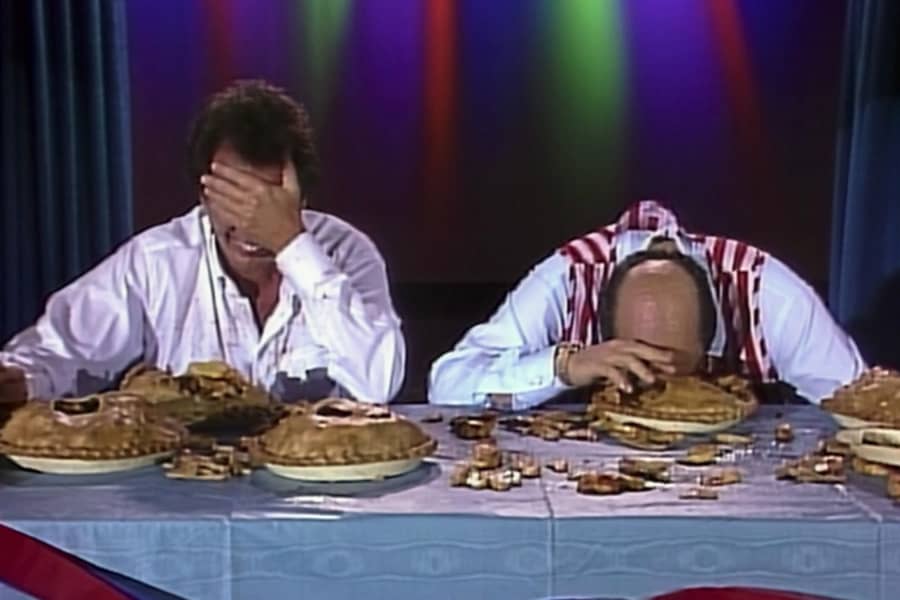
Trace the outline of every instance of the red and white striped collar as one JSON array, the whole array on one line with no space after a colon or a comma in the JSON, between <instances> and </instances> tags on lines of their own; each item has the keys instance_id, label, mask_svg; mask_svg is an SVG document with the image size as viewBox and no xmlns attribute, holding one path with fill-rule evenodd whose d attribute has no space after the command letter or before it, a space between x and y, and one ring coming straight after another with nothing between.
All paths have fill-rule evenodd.
<instances>
[{"instance_id":1,"label":"red and white striped collar","mask_svg":"<svg viewBox=\"0 0 900 600\"><path fill-rule=\"evenodd\" d=\"M652 231L668 237L673 237L683 232L674 213L655 200L641 200L630 206L620 217L614 226L616 233L632 230Z\"/></svg>"},{"instance_id":2,"label":"red and white striped collar","mask_svg":"<svg viewBox=\"0 0 900 600\"><path fill-rule=\"evenodd\" d=\"M676 245L680 253L695 257L699 262L704 253L704 246L701 239L687 232L681 227L675 214L656 200L642 200L629 207L610 228L616 248L615 253L617 257L624 257L636 252L648 249L652 242L661 238L671 239Z\"/></svg>"},{"instance_id":3,"label":"red and white striped collar","mask_svg":"<svg viewBox=\"0 0 900 600\"><path fill-rule=\"evenodd\" d=\"M702 238L687 232L681 227L675 214L656 200L643 200L632 205L612 224L566 244L561 251L575 263L617 262L634 253L647 250L654 240L665 238L673 240L681 254L692 257L706 272L710 287L713 290L714 280L707 258L706 249ZM716 310L716 329L709 353L720 357L725 351L726 334L720 310Z\"/></svg>"}]
</instances>

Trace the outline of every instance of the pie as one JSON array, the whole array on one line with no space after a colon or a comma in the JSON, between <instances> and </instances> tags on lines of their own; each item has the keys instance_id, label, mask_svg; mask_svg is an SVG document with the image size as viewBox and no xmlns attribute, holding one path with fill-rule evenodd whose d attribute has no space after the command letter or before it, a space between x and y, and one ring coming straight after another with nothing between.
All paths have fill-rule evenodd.
<instances>
[{"instance_id":1,"label":"pie","mask_svg":"<svg viewBox=\"0 0 900 600\"><path fill-rule=\"evenodd\" d=\"M133 394L118 392L110 392L76 399L61 399L50 402L32 401L15 411L0 432L0 451L8 455L63 459L100 460L139 457L172 451L182 442L185 432L179 425L158 418L148 412L142 397Z\"/></svg>"},{"instance_id":2,"label":"pie","mask_svg":"<svg viewBox=\"0 0 900 600\"><path fill-rule=\"evenodd\" d=\"M743 478L741 471L735 468L723 468L725 469L713 470L700 476L699 481L700 485L708 487L718 487L735 484L742 482Z\"/></svg>"},{"instance_id":3,"label":"pie","mask_svg":"<svg viewBox=\"0 0 900 600\"><path fill-rule=\"evenodd\" d=\"M592 431L602 433L624 445L643 450L658 451L667 450L683 439L684 435L677 432L663 431L627 422L621 422L608 418L603 418L595 421L590 426Z\"/></svg>"},{"instance_id":4,"label":"pie","mask_svg":"<svg viewBox=\"0 0 900 600\"><path fill-rule=\"evenodd\" d=\"M704 487L694 487L696 488L691 488L684 491L679 494L679 498L683 500L718 500L719 496L718 491L712 488Z\"/></svg>"},{"instance_id":5,"label":"pie","mask_svg":"<svg viewBox=\"0 0 900 600\"><path fill-rule=\"evenodd\" d=\"M754 412L758 404L748 381L734 376L730 376L708 379L695 376L670 376L660 375L654 385L628 393L623 392L613 385L606 385L594 391L588 411L596 419L611 418L625 422L631 422L666 431L691 431L693 423L699 428L739 422Z\"/></svg>"},{"instance_id":6,"label":"pie","mask_svg":"<svg viewBox=\"0 0 900 600\"><path fill-rule=\"evenodd\" d=\"M248 382L241 373L220 361L190 363L186 373L179 376L145 365L138 365L125 374L120 389L145 397L150 411L162 417L172 418L186 425L225 421L243 417L268 416L276 407L274 401L261 389Z\"/></svg>"},{"instance_id":7,"label":"pie","mask_svg":"<svg viewBox=\"0 0 900 600\"><path fill-rule=\"evenodd\" d=\"M796 481L800 483L842 483L846 481L845 463L843 457L830 455L822 456L811 454L806 454L795 460L788 461L776 470L776 478Z\"/></svg>"},{"instance_id":8,"label":"pie","mask_svg":"<svg viewBox=\"0 0 900 600\"><path fill-rule=\"evenodd\" d=\"M577 493L589 495L613 495L628 492L644 491L650 488L643 479L617 473L601 473L592 471L581 474L578 478L576 488Z\"/></svg>"},{"instance_id":9,"label":"pie","mask_svg":"<svg viewBox=\"0 0 900 600\"><path fill-rule=\"evenodd\" d=\"M824 399L821 404L824 409L834 414L837 420L850 419L846 426L879 425L891 427L900 427L900 372L878 367L875 367L866 371L856 380L837 389L831 398Z\"/></svg>"},{"instance_id":10,"label":"pie","mask_svg":"<svg viewBox=\"0 0 900 600\"><path fill-rule=\"evenodd\" d=\"M265 463L289 466L344 466L423 458L433 453L437 445L418 425L382 406L363 403L341 398L327 398L311 405L303 404L289 407L286 414L269 430L256 438L252 451Z\"/></svg>"},{"instance_id":11,"label":"pie","mask_svg":"<svg viewBox=\"0 0 900 600\"><path fill-rule=\"evenodd\" d=\"M653 459L646 459L630 457L622 457L619 461L618 469L622 474L658 482L671 482L671 462L667 460Z\"/></svg>"},{"instance_id":12,"label":"pie","mask_svg":"<svg viewBox=\"0 0 900 600\"><path fill-rule=\"evenodd\" d=\"M492 413L487 413L479 415L462 415L455 417L450 420L450 427L454 434L461 439L471 440L480 439L487 439L492 435L497 419L496 415Z\"/></svg>"},{"instance_id":13,"label":"pie","mask_svg":"<svg viewBox=\"0 0 900 600\"><path fill-rule=\"evenodd\" d=\"M511 416L500 420L500 424L503 428L521 435L539 437L548 441L555 441L561 438L588 440L595 438L591 430L587 428L589 420L583 415L557 410L550 411L536 411L531 414Z\"/></svg>"},{"instance_id":14,"label":"pie","mask_svg":"<svg viewBox=\"0 0 900 600\"><path fill-rule=\"evenodd\" d=\"M894 499L900 499L900 473L892 472L888 474L886 482L886 489L888 496Z\"/></svg>"},{"instance_id":15,"label":"pie","mask_svg":"<svg viewBox=\"0 0 900 600\"><path fill-rule=\"evenodd\" d=\"M689 447L686 451L684 455L676 459L679 464L691 466L698 466L707 465L715 463L720 452L719 446L715 444L702 443Z\"/></svg>"}]
</instances>

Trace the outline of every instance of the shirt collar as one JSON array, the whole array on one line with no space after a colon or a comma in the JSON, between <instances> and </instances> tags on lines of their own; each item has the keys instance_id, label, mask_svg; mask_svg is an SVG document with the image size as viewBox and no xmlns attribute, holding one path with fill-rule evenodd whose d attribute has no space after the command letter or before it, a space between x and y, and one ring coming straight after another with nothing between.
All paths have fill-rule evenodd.
<instances>
[{"instance_id":1,"label":"shirt collar","mask_svg":"<svg viewBox=\"0 0 900 600\"><path fill-rule=\"evenodd\" d=\"M204 243L204 249L212 276L226 295L233 297L243 297L234 282L224 269L221 256L212 226L211 220L204 207L200 206L199 214L200 226L203 233ZM279 292L279 303L286 301L291 302L296 312L299 298L287 285L285 280L282 276Z\"/></svg>"}]
</instances>

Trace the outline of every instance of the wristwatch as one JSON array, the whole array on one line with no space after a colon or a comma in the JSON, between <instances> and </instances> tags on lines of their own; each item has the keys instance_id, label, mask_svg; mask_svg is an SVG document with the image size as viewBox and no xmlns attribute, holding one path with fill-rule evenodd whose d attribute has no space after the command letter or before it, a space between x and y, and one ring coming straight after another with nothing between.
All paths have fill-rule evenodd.
<instances>
[{"instance_id":1,"label":"wristwatch","mask_svg":"<svg viewBox=\"0 0 900 600\"><path fill-rule=\"evenodd\" d=\"M554 375L561 381L567 385L572 385L569 376L569 363L571 356L582 350L584 346L581 342L562 342L557 345L554 355Z\"/></svg>"}]
</instances>

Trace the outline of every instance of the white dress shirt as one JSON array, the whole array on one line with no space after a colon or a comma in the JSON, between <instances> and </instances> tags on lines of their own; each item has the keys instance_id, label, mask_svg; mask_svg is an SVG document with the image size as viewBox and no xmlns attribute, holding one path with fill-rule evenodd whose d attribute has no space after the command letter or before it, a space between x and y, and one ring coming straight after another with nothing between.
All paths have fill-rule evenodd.
<instances>
[{"instance_id":1,"label":"white dress shirt","mask_svg":"<svg viewBox=\"0 0 900 600\"><path fill-rule=\"evenodd\" d=\"M259 331L251 304L223 270L209 220L200 206L188 213L135 236L83 276L49 297L44 313L35 324L14 337L0 353L0 363L24 369L30 398L52 398L70 394L86 394L115 384L124 370L139 359L179 374L193 361L223 360L278 396L292 385L302 386L310 372L322 373L361 401L387 402L399 391L405 369L405 342L390 297L384 262L371 240L349 224L333 216L309 210L302 211L306 231L295 238L276 257L276 266L283 275L276 307Z\"/></svg>"},{"instance_id":2,"label":"white dress shirt","mask_svg":"<svg viewBox=\"0 0 900 600\"><path fill-rule=\"evenodd\" d=\"M455 348L434 362L429 377L429 402L439 404L484 405L491 394L511 396L513 409L525 409L542 403L568 389L554 374L554 347L562 339L568 293L569 259L556 252L536 266L507 297L490 320L469 330ZM852 339L839 328L814 290L784 264L770 255L764 264L761 277L760 302L761 324L772 362L782 380L794 386L798 394L816 402L827 396L837 387L855 379L866 367ZM617 256L621 258L648 247L654 234L644 231L628 231L616 235ZM692 256L709 273L702 245L682 235L675 235L674 239L681 252ZM721 357L725 344L725 333L720 310L718 314L716 332L709 354Z\"/></svg>"}]
</instances>

